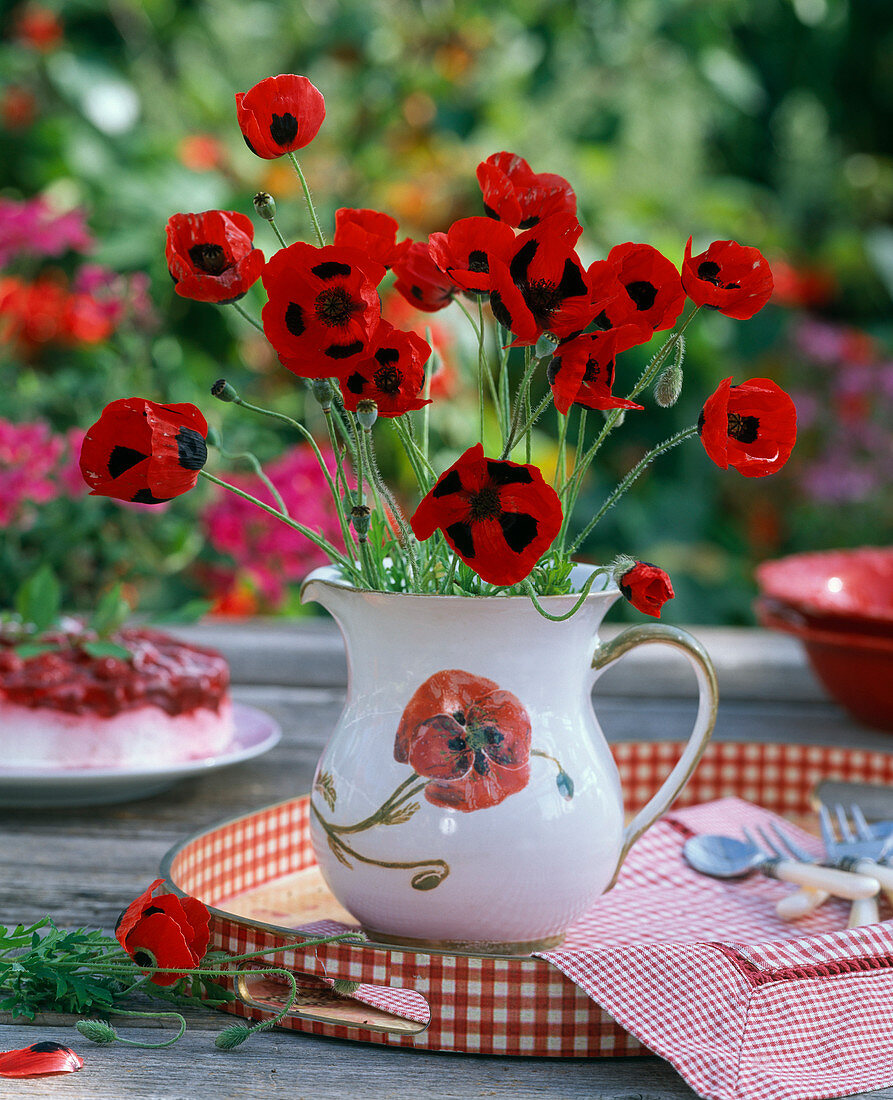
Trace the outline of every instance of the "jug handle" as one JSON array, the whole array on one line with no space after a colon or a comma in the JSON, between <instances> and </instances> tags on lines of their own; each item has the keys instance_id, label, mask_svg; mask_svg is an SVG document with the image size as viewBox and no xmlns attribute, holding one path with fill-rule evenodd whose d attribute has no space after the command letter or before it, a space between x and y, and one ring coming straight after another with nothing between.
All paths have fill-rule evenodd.
<instances>
[{"instance_id":1,"label":"jug handle","mask_svg":"<svg viewBox=\"0 0 893 1100\"><path fill-rule=\"evenodd\" d=\"M601 643L596 650L592 662L592 669L601 670L639 645L657 643L669 645L683 652L694 668L699 690L699 706L693 729L682 755L660 788L636 814L624 830L622 846L617 865L607 890L614 885L624 860L632 846L655 821L666 811L688 782L708 743L716 721L718 702L718 686L714 666L702 645L689 633L677 627L665 624L644 624L628 628L609 642Z\"/></svg>"}]
</instances>

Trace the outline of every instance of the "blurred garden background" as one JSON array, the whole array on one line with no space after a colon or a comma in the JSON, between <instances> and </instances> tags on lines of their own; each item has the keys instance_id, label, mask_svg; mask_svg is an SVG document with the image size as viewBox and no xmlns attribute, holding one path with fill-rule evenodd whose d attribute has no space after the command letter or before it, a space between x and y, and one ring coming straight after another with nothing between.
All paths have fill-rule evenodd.
<instances>
[{"instance_id":1,"label":"blurred garden background","mask_svg":"<svg viewBox=\"0 0 893 1100\"><path fill-rule=\"evenodd\" d=\"M118 579L146 611L206 598L218 615L297 610L297 580L320 560L306 542L201 485L195 492L155 509L88 496L77 469L78 441L108 401L127 396L198 403L231 452L257 452L298 518L312 526L330 524L321 477L291 434L208 396L211 382L224 375L250 400L314 421L318 408L261 337L232 309L177 298L164 260L164 225L173 212L224 209L251 214L255 191L274 194L285 239L309 239L310 226L291 165L252 156L235 122L234 95L272 73L305 73L326 96L327 121L300 159L327 228L339 206L374 207L398 218L403 236L420 239L482 209L474 168L489 154L506 149L570 180L579 198L584 263L624 241L648 241L679 265L690 233L698 250L728 237L759 248L772 264L777 289L769 305L748 322L704 312L690 330L683 397L674 408L629 416L600 458L578 506L584 519L648 446L695 421L703 401L723 378L772 377L794 396L801 430L792 460L774 478L748 479L716 469L696 442L666 454L600 524L582 556L603 561L622 551L668 569L678 594L662 617L675 622L751 624L754 564L794 550L889 543L893 532L893 225L893 9L888 0L414 0L309 0L287 5L257 0L45 0L5 7L0 58L0 574L0 608L41 561L53 565L71 606L87 608ZM386 292L383 314L402 327L430 328L439 355L432 420L440 470L475 440L477 349L457 307L424 316ZM540 424L533 459L547 467L557 451L554 409ZM382 456L410 508L416 503L411 480L382 432ZM269 256L277 245L268 225L255 216L257 245ZM638 347L622 356L634 379L649 351ZM256 317L263 300L259 283L240 304ZM233 459L234 480L251 485L251 470ZM215 452L209 470L227 467Z\"/></svg>"}]
</instances>

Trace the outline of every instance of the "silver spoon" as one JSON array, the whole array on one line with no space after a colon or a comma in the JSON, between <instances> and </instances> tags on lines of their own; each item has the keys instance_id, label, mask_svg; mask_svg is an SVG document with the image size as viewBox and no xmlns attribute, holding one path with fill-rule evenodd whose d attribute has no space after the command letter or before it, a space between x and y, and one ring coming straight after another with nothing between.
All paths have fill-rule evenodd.
<instances>
[{"instance_id":1,"label":"silver spoon","mask_svg":"<svg viewBox=\"0 0 893 1100\"><path fill-rule=\"evenodd\" d=\"M722 879L743 877L757 870L770 877L818 890L824 890L836 896L851 899L873 897L878 893L879 885L876 879L867 875L847 872L814 864L809 864L769 856L754 844L734 838L715 835L698 835L687 840L683 847L683 855L687 863L698 872Z\"/></svg>"}]
</instances>

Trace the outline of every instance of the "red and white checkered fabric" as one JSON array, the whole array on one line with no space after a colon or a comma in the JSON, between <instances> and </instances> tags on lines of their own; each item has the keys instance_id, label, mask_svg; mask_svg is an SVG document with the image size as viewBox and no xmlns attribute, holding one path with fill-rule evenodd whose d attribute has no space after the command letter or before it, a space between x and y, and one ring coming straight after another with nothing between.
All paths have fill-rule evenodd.
<instances>
[{"instance_id":1,"label":"red and white checkered fabric","mask_svg":"<svg viewBox=\"0 0 893 1100\"><path fill-rule=\"evenodd\" d=\"M809 793L825 777L880 784L893 784L893 754L823 747L714 743L679 803L714 801L671 812L635 846L615 887L572 929L561 949L528 958L481 958L337 944L277 953L273 958L300 974L361 981L356 999L417 1023L425 1029L410 1035L300 1015L288 1018L283 1025L316 1034L425 1049L565 1057L658 1053L671 1062L698 1093L716 1100L814 1100L893 1085L893 921L845 932L847 905L833 900L796 925L776 918L773 903L792 887L758 876L726 883L695 874L681 860L681 845L692 832L740 833L741 827L771 821L771 814L740 799L757 800L785 814L809 813ZM210 904L314 864L307 828L307 798L269 807L185 842L170 866L172 884ZM680 748L666 743L630 743L613 746L631 809L645 800L667 773ZM217 911L212 916L212 947L239 953L292 943L293 933ZM818 850L815 839L787 824L786 829L806 849ZM323 921L301 931L326 935L346 927ZM259 1012L236 1002L231 1011L258 1018Z\"/></svg>"}]
</instances>

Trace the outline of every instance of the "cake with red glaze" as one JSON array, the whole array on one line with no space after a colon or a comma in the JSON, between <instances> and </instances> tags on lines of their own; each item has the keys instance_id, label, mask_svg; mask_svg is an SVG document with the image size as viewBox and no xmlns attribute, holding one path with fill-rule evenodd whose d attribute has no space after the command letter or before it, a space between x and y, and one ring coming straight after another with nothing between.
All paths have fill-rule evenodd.
<instances>
[{"instance_id":1,"label":"cake with red glaze","mask_svg":"<svg viewBox=\"0 0 893 1100\"><path fill-rule=\"evenodd\" d=\"M234 733L227 663L218 653L181 642L156 630L129 627L114 634L114 643L128 651L130 656L91 656L81 643L82 635L57 632L40 637L42 652L28 655L0 632L0 757L4 768L148 768L210 757L228 748Z\"/></svg>"}]
</instances>

